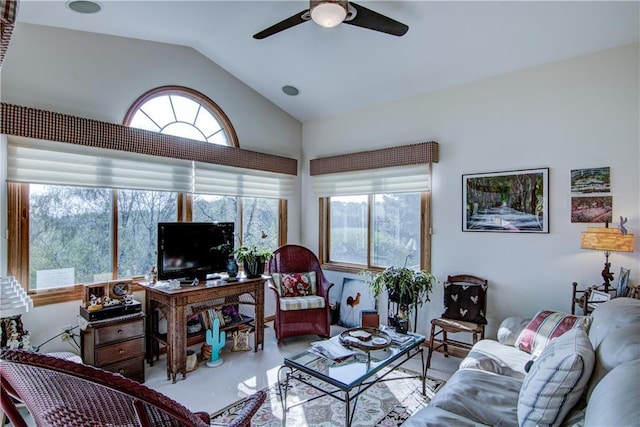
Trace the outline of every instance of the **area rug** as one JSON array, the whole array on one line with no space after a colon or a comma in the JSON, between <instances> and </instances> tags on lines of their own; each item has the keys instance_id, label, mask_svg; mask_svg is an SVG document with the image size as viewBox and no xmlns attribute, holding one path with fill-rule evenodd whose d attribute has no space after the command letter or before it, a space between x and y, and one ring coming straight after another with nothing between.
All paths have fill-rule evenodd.
<instances>
[{"instance_id":1,"label":"area rug","mask_svg":"<svg viewBox=\"0 0 640 427\"><path fill-rule=\"evenodd\" d=\"M372 386L359 397L351 426L381 426L386 427L399 426L414 413L428 404L435 393L445 381L427 377L426 397L422 395L421 381L417 378L405 378L383 381ZM279 427L284 426L344 426L345 410L344 403L330 396L324 396L297 406L292 405L323 394L314 388L296 380L290 380L287 395L287 406L286 423L283 423L283 411L277 385L271 386L268 391L268 397L252 419L251 426ZM244 399L216 413L211 415L211 426L226 425L234 419L244 406ZM385 379L405 377L416 373L399 368L385 376ZM308 381L320 386L327 387L321 381L307 376Z\"/></svg>"}]
</instances>

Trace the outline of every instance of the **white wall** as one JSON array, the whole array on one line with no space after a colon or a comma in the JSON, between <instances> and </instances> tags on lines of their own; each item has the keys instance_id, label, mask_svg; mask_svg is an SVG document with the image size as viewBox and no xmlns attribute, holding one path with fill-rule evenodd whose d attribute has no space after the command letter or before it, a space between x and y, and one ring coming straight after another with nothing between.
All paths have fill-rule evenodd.
<instances>
[{"instance_id":1,"label":"white wall","mask_svg":"<svg viewBox=\"0 0 640 427\"><path fill-rule=\"evenodd\" d=\"M2 68L1 78L3 102L48 110L115 123L121 123L129 107L140 95L153 88L165 85L181 85L200 91L219 105L228 116L236 130L241 148L301 159L302 125L275 105L193 49L171 45L20 23L15 28ZM23 316L25 327L32 332L32 344L37 345L75 323L79 305L80 301L38 307ZM288 231L291 241L300 241L300 198L296 197L289 201ZM3 184L0 205L3 230L3 238L7 215L5 186ZM46 345L45 351L69 350L68 344L57 339ZM0 163L3 183L6 178L6 157L3 153ZM6 273L6 256L3 249L0 273ZM299 177L294 183L295 195L300 193ZM273 298L269 292L268 297L273 308ZM272 314L274 310L265 309L266 315Z\"/></svg>"},{"instance_id":2,"label":"white wall","mask_svg":"<svg viewBox=\"0 0 640 427\"><path fill-rule=\"evenodd\" d=\"M631 283L640 279L639 120L639 45L635 44L464 85L327 119L306 122L303 127L304 172L303 177L303 243L312 248L318 248L318 205L312 194L308 168L309 159L331 155L432 140L440 143L440 162L433 167L433 215L432 272L442 281L449 274L465 272L488 278L490 283L488 312L489 320L488 334L494 336L500 320L512 315L531 316L539 309L548 308L569 311L572 280L584 286L600 284L604 253L580 250L580 232L593 224L571 224L570 219L570 170L603 166L611 166L614 226L621 215L628 217L628 228L637 236L634 254L612 254L610 258L616 277L621 265L631 269ZM550 234L461 232L461 174L500 171L541 167L550 168ZM430 303L421 310L418 328L426 333L430 319L442 314L442 291L440 286ZM331 274L341 284L341 275Z\"/></svg>"}]
</instances>

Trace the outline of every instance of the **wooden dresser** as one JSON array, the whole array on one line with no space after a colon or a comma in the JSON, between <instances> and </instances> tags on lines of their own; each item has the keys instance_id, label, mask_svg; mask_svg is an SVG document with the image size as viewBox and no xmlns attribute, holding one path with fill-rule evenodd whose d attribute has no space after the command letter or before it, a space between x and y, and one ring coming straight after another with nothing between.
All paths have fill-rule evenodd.
<instances>
[{"instance_id":1,"label":"wooden dresser","mask_svg":"<svg viewBox=\"0 0 640 427\"><path fill-rule=\"evenodd\" d=\"M98 321L89 322L87 328L81 332L81 338L82 358L84 363L98 367L102 369L122 374L124 376L142 383L145 381L145 326L144 313L136 314Z\"/></svg>"}]
</instances>

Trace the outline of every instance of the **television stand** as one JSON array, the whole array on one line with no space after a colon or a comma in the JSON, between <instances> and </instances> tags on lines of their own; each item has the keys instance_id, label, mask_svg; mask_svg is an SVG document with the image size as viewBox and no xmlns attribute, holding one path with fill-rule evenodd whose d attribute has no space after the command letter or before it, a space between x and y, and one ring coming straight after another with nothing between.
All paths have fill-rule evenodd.
<instances>
[{"instance_id":1,"label":"television stand","mask_svg":"<svg viewBox=\"0 0 640 427\"><path fill-rule=\"evenodd\" d=\"M155 353L157 340L154 336L157 332L153 314L157 308L165 315L167 323L166 345L167 349L167 376L174 384L179 374L186 379L186 355L188 343L187 328L187 322L190 317L210 309L219 308L225 305L238 304L254 306L254 352L264 349L264 289L265 277L254 279L240 279L236 282L210 287L200 286L190 287L174 290L163 289L151 286L145 282L139 283L145 290L145 312L150 314L147 316L146 339L147 359L151 366Z\"/></svg>"}]
</instances>

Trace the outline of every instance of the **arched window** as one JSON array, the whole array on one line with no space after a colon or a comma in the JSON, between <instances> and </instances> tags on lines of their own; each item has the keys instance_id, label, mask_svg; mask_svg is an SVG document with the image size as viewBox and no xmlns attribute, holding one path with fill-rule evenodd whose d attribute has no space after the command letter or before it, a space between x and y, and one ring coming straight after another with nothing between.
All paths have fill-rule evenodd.
<instances>
[{"instance_id":1,"label":"arched window","mask_svg":"<svg viewBox=\"0 0 640 427\"><path fill-rule=\"evenodd\" d=\"M163 86L149 91L138 98L129 109L124 120L124 125L157 132L222 145L238 147L237 135L227 116L217 104L203 94L189 88L177 86Z\"/></svg>"}]
</instances>

